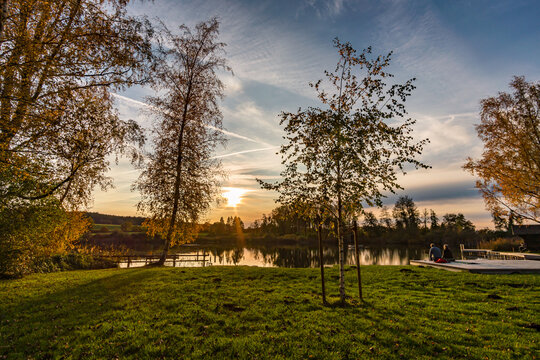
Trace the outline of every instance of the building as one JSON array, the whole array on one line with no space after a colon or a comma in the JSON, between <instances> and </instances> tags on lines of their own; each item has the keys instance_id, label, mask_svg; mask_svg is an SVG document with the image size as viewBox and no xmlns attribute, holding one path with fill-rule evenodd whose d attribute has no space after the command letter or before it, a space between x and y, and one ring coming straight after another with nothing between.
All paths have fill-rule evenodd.
<instances>
[{"instance_id":1,"label":"building","mask_svg":"<svg viewBox=\"0 0 540 360\"><path fill-rule=\"evenodd\" d=\"M514 235L522 238L525 242L529 250L536 250L536 251L540 250L540 225L512 225L512 231Z\"/></svg>"}]
</instances>

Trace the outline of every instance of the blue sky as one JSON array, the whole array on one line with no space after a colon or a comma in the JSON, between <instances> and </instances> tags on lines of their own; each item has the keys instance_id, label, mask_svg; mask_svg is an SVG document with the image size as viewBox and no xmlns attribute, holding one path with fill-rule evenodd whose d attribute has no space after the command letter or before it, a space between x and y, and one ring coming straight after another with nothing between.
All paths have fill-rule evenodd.
<instances>
[{"instance_id":1,"label":"blue sky","mask_svg":"<svg viewBox=\"0 0 540 360\"><path fill-rule=\"evenodd\" d=\"M401 194L411 195L420 209L431 208L441 215L448 212L462 212L479 226L491 226L490 218L474 185L474 178L460 169L467 156L478 157L482 151L481 143L477 140L474 125L479 122L479 100L505 90L513 75L524 75L530 81L540 81L540 3L536 1L320 1L316 0L264 1L189 1L155 0L151 2L134 2L129 9L134 14L145 14L152 18L159 17L172 29L183 23L190 26L214 16L221 19L221 40L227 43L227 58L235 76L223 74L222 78L227 87L222 107L225 128L229 133L227 147L216 151L230 175L222 186L246 190L238 207L217 206L207 215L209 220L238 213L247 223L274 208L274 194L259 189L255 177L276 180L281 169L279 156L275 154L282 142L278 116L280 112L318 104L315 94L307 83L322 78L324 69L333 69L337 60L331 41L336 36L359 49L372 46L375 53L385 54L394 51L391 69L399 82L415 76L417 88L407 104L410 116L416 119L415 136L432 140L420 159L432 166L430 170L412 171L399 180L406 189L387 198L390 207ZM105 193L96 191L93 210L106 213L135 215L138 194L130 191L130 186L139 173L122 159L110 172L117 187ZM133 88L117 95L117 107L122 117L135 119L148 129L151 122L140 113L141 103L153 91L145 88Z\"/></svg>"}]
</instances>

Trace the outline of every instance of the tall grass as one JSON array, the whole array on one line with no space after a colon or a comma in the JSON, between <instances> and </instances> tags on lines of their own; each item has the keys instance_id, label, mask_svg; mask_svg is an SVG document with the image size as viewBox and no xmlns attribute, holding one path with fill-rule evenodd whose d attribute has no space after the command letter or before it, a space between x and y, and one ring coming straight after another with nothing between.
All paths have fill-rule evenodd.
<instances>
[{"instance_id":1,"label":"tall grass","mask_svg":"<svg viewBox=\"0 0 540 360\"><path fill-rule=\"evenodd\" d=\"M518 251L519 246L524 241L518 237L512 237L510 238L499 238L492 240L482 241L478 244L481 249L488 249L496 251Z\"/></svg>"}]
</instances>

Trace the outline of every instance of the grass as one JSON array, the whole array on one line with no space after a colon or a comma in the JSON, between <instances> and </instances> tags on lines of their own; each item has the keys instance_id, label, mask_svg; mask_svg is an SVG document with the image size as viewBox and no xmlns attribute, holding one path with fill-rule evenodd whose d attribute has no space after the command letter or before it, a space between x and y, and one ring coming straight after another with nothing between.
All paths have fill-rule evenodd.
<instances>
[{"instance_id":1,"label":"grass","mask_svg":"<svg viewBox=\"0 0 540 360\"><path fill-rule=\"evenodd\" d=\"M383 266L363 267L365 303L349 298L346 307L321 305L318 269L298 269L237 267L116 269L79 271L34 275L18 280L0 281L0 358L160 358L327 359L400 358L535 359L539 355L540 277L535 275L482 275L450 272L429 268ZM327 270L330 301L337 302L337 268ZM349 294L355 295L355 269L349 268L346 274Z\"/></svg>"}]
</instances>

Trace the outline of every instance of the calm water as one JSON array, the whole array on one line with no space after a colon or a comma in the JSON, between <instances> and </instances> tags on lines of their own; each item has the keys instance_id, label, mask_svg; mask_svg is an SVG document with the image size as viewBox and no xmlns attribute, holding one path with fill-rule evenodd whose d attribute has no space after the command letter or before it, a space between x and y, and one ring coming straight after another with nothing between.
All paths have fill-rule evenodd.
<instances>
[{"instance_id":1,"label":"calm water","mask_svg":"<svg viewBox=\"0 0 540 360\"><path fill-rule=\"evenodd\" d=\"M170 254L194 254L199 253L201 261L203 249L206 253L207 265L217 266L224 265L241 265L265 267L287 267L291 268L314 267L319 267L319 252L317 247L288 247L270 246L236 247L200 246L195 244L174 249ZM427 259L428 250L420 248L365 246L360 253L360 261L362 265L408 265L410 259ZM339 255L337 247L324 247L323 252L325 266L338 264ZM346 247L346 264L355 265L354 248ZM202 263L177 261L175 266L200 266ZM144 261L132 263L131 267L144 266ZM127 263L123 263L120 267L126 267ZM172 266L172 260L166 264Z\"/></svg>"}]
</instances>

